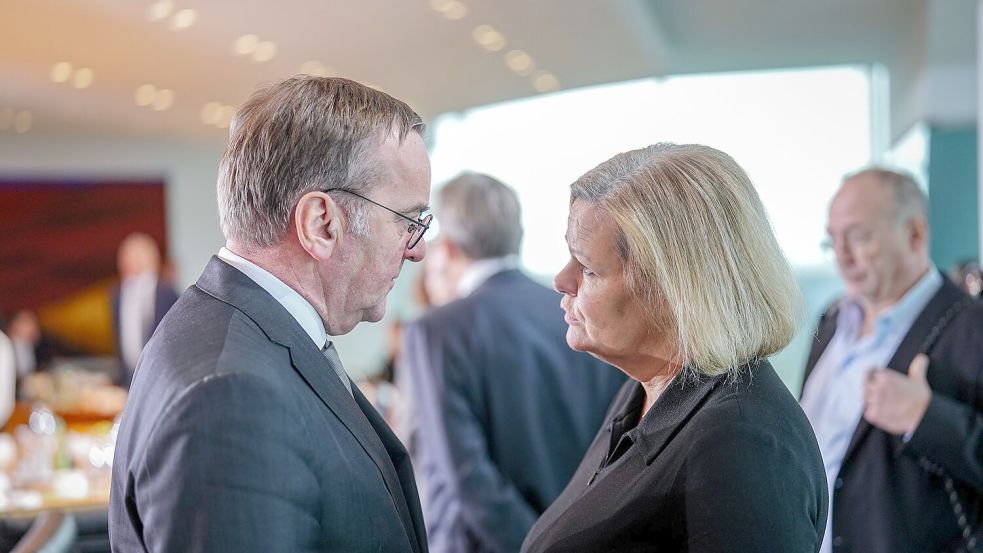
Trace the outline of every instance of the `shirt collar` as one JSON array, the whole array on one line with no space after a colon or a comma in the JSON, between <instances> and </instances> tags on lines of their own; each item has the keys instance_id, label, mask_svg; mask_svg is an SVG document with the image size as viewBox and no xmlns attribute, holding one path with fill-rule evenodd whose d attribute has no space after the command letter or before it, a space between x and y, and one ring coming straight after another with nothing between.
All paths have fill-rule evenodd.
<instances>
[{"instance_id":1,"label":"shirt collar","mask_svg":"<svg viewBox=\"0 0 983 553\"><path fill-rule=\"evenodd\" d=\"M909 328L931 299L941 287L943 283L940 273L934 266L930 266L926 274L922 277L889 309L876 318L875 326L886 329L901 328ZM845 298L841 301L838 325L845 322L845 318L849 317L859 324L863 314L860 304L854 298Z\"/></svg>"},{"instance_id":2,"label":"shirt collar","mask_svg":"<svg viewBox=\"0 0 983 553\"><path fill-rule=\"evenodd\" d=\"M457 288L459 297L467 297L492 276L498 273L507 270L519 268L519 261L518 256L513 254L501 257L488 258L475 261L465 270L460 279Z\"/></svg>"},{"instance_id":3,"label":"shirt collar","mask_svg":"<svg viewBox=\"0 0 983 553\"><path fill-rule=\"evenodd\" d=\"M279 302L300 325L319 349L324 349L327 337L323 322L314 307L300 294L268 271L224 247L218 252L218 257L244 274L270 294L275 300Z\"/></svg>"},{"instance_id":4,"label":"shirt collar","mask_svg":"<svg viewBox=\"0 0 983 553\"><path fill-rule=\"evenodd\" d=\"M157 279L157 273L151 270L147 270L135 275L124 278L123 283L135 286L139 285L142 286L150 286L151 284L156 287Z\"/></svg>"}]
</instances>

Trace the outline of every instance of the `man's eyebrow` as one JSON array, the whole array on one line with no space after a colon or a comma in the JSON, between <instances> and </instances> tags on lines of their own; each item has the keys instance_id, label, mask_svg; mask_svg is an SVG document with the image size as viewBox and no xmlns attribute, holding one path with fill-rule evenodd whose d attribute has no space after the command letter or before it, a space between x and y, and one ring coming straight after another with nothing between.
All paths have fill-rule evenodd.
<instances>
[{"instance_id":1,"label":"man's eyebrow","mask_svg":"<svg viewBox=\"0 0 983 553\"><path fill-rule=\"evenodd\" d=\"M400 213L409 216L416 215L421 216L425 213L431 209L429 205L424 203L420 203Z\"/></svg>"}]
</instances>

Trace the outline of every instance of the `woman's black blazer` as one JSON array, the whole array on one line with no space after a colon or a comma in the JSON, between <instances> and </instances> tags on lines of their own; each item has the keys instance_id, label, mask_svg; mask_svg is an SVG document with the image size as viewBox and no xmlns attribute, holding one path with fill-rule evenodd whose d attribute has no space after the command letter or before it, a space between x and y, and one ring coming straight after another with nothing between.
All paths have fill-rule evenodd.
<instances>
[{"instance_id":1,"label":"woman's black blazer","mask_svg":"<svg viewBox=\"0 0 983 553\"><path fill-rule=\"evenodd\" d=\"M827 516L828 492L821 454L810 424L795 400L767 361L744 368L738 378L705 377L694 383L678 376L639 423L644 392L637 382L629 380L616 397L602 427L566 490L535 524L523 545L524 553L592 552L813 553L819 550Z\"/></svg>"}]
</instances>

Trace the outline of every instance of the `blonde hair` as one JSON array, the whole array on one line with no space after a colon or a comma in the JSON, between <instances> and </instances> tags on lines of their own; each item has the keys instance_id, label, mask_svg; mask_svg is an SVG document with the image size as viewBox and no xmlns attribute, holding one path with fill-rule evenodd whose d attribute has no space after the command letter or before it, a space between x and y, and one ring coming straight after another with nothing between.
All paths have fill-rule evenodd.
<instances>
[{"instance_id":1,"label":"blonde hair","mask_svg":"<svg viewBox=\"0 0 983 553\"><path fill-rule=\"evenodd\" d=\"M662 143L616 155L579 178L571 187L571 203L581 199L609 213L617 228L617 248L630 290L648 310L654 329L672 332L679 359L693 376L725 374L736 375L745 365L773 354L785 347L794 334L801 298L797 283L771 229L767 214L748 176L729 155L707 146Z\"/></svg>"}]
</instances>

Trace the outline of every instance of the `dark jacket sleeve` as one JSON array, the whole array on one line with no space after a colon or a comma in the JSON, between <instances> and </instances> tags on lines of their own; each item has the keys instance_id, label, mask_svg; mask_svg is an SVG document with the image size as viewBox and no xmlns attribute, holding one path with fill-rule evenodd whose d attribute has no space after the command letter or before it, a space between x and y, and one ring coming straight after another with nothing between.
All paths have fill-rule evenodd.
<instances>
[{"instance_id":1,"label":"dark jacket sleeve","mask_svg":"<svg viewBox=\"0 0 983 553\"><path fill-rule=\"evenodd\" d=\"M453 551L454 536L441 534L454 529L453 517L459 517L468 529L471 538L478 541L482 550L497 551L518 551L525 536L537 517L536 512L527 504L513 484L500 472L492 461L476 408L480 403L480 383L474 382L468 364L474 361L469 359L462 344L443 343L420 323L408 326L405 332L404 369L411 374L414 392L413 415L417 431L415 448L426 453L417 457L425 491L425 516L432 551L440 550L446 543ZM499 529L492 534L485 529Z\"/></svg>"},{"instance_id":2,"label":"dark jacket sleeve","mask_svg":"<svg viewBox=\"0 0 983 553\"><path fill-rule=\"evenodd\" d=\"M200 382L177 399L152 432L139 472L131 476L133 490L127 493L140 515L146 550L158 553L312 551L319 537L319 504L320 484L310 468L309 436L305 436L301 417L293 417L270 385L260 377L242 374L225 374Z\"/></svg>"},{"instance_id":3,"label":"dark jacket sleeve","mask_svg":"<svg viewBox=\"0 0 983 553\"><path fill-rule=\"evenodd\" d=\"M813 553L817 551L823 535L828 502L825 478L822 473L810 473L807 467L815 465L799 457L802 453L787 445L785 438L748 421L708 428L692 445L686 464L685 512L690 551L705 553ZM803 496L802 490L812 490L812 495Z\"/></svg>"},{"instance_id":4,"label":"dark jacket sleeve","mask_svg":"<svg viewBox=\"0 0 983 553\"><path fill-rule=\"evenodd\" d=\"M923 456L938 464L953 478L966 484L983 493L983 419L980 412L971 406L935 392L925 414L908 443L906 449L915 456ZM978 381L977 390L982 389Z\"/></svg>"}]
</instances>

